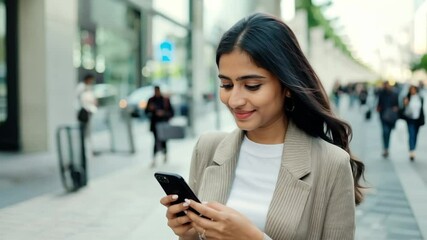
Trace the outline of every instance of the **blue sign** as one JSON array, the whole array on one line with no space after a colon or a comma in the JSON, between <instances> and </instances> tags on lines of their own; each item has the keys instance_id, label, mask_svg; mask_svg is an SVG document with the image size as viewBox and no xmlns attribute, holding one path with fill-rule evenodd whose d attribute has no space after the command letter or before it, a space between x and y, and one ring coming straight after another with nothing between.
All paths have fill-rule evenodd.
<instances>
[{"instance_id":1,"label":"blue sign","mask_svg":"<svg viewBox=\"0 0 427 240\"><path fill-rule=\"evenodd\" d=\"M174 45L171 41L167 40L164 40L160 45L161 55L160 53L161 62L172 62L173 59Z\"/></svg>"}]
</instances>

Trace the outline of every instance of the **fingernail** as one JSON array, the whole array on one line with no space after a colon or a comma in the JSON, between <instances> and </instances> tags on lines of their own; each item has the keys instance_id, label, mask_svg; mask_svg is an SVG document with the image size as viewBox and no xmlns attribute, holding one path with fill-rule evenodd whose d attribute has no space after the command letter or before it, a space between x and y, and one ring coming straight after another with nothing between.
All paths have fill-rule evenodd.
<instances>
[{"instance_id":1,"label":"fingernail","mask_svg":"<svg viewBox=\"0 0 427 240\"><path fill-rule=\"evenodd\" d=\"M209 203L205 201L203 201L203 202L201 203L205 205Z\"/></svg>"},{"instance_id":2,"label":"fingernail","mask_svg":"<svg viewBox=\"0 0 427 240\"><path fill-rule=\"evenodd\" d=\"M174 200L178 199L178 195L172 195L172 199Z\"/></svg>"},{"instance_id":3,"label":"fingernail","mask_svg":"<svg viewBox=\"0 0 427 240\"><path fill-rule=\"evenodd\" d=\"M187 210L184 210L184 213L187 214Z\"/></svg>"},{"instance_id":4,"label":"fingernail","mask_svg":"<svg viewBox=\"0 0 427 240\"><path fill-rule=\"evenodd\" d=\"M189 206L189 203L188 202L184 202L183 205L185 207Z\"/></svg>"},{"instance_id":5,"label":"fingernail","mask_svg":"<svg viewBox=\"0 0 427 240\"><path fill-rule=\"evenodd\" d=\"M188 199L183 200L189 205L189 204L192 202Z\"/></svg>"}]
</instances>

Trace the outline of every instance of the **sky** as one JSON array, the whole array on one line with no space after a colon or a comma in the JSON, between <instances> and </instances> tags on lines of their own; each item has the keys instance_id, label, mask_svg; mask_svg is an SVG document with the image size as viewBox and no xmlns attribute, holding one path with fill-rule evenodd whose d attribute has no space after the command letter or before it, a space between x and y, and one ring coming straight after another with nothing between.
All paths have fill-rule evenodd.
<instances>
[{"instance_id":1,"label":"sky","mask_svg":"<svg viewBox=\"0 0 427 240\"><path fill-rule=\"evenodd\" d=\"M391 58L397 56L387 56L387 51L383 45L392 44L404 46L405 45L410 46L410 30L409 26L413 17L413 0L332 0L332 4L325 12L326 17L330 19L337 18L334 24L338 33L343 39L349 47L352 52L354 57L359 58L363 62L374 67L378 67L380 56L383 58ZM313 0L313 3L318 4L324 2L324 0Z\"/></svg>"}]
</instances>

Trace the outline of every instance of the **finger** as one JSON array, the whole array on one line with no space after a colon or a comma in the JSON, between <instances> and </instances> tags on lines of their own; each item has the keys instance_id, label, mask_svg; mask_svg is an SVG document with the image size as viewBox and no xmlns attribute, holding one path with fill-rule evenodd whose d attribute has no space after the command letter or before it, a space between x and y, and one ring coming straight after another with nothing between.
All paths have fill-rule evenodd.
<instances>
[{"instance_id":1,"label":"finger","mask_svg":"<svg viewBox=\"0 0 427 240\"><path fill-rule=\"evenodd\" d=\"M188 203L190 207L191 207L199 213L207 218L212 219L218 219L219 215L219 211L216 210L208 206L208 204L203 204L196 202L195 201L186 199L186 203Z\"/></svg>"},{"instance_id":2,"label":"finger","mask_svg":"<svg viewBox=\"0 0 427 240\"><path fill-rule=\"evenodd\" d=\"M177 217L168 221L168 226L172 228L176 228L181 226L183 225L188 226L191 224L187 224L191 222L191 220L188 216L184 215L186 216Z\"/></svg>"},{"instance_id":3,"label":"finger","mask_svg":"<svg viewBox=\"0 0 427 240\"><path fill-rule=\"evenodd\" d=\"M195 230L197 233L201 234L205 233L206 236L206 229L205 229L202 227L193 222L191 225Z\"/></svg>"},{"instance_id":4,"label":"finger","mask_svg":"<svg viewBox=\"0 0 427 240\"><path fill-rule=\"evenodd\" d=\"M173 202L177 200L178 199L178 195L174 194L175 195L168 195L160 199L160 203L163 205L167 207L168 206Z\"/></svg>"},{"instance_id":5,"label":"finger","mask_svg":"<svg viewBox=\"0 0 427 240\"><path fill-rule=\"evenodd\" d=\"M216 222L213 221L209 218L204 217L206 216L201 216L191 211L187 211L187 215L192 223L193 226L197 226L202 228L204 229L208 229L215 228L215 226Z\"/></svg>"},{"instance_id":6,"label":"finger","mask_svg":"<svg viewBox=\"0 0 427 240\"><path fill-rule=\"evenodd\" d=\"M174 233L179 236L184 235L182 234L187 234L189 232L195 232L192 234L196 234L194 229L191 224L186 224L188 225L182 225L178 227L175 227L171 228Z\"/></svg>"},{"instance_id":7,"label":"finger","mask_svg":"<svg viewBox=\"0 0 427 240\"><path fill-rule=\"evenodd\" d=\"M192 223L192 226L201 229L212 229L217 227L216 225L217 223L213 221L213 217L216 217L218 213L214 210L202 204L192 201L193 203L192 204L194 205L189 205L194 207L192 208L201 214L201 215L192 211L187 211L187 216L191 219Z\"/></svg>"},{"instance_id":8,"label":"finger","mask_svg":"<svg viewBox=\"0 0 427 240\"><path fill-rule=\"evenodd\" d=\"M187 204L183 203L178 203L180 204L174 204L169 206L167 211L166 216L168 219L172 219L177 217L176 215L182 212L184 212L188 210L189 206Z\"/></svg>"}]
</instances>

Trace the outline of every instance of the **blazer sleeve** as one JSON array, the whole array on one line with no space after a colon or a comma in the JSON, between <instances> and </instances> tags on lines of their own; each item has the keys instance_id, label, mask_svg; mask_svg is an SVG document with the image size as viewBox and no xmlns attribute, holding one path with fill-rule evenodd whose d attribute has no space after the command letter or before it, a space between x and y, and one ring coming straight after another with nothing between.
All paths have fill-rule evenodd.
<instances>
[{"instance_id":1,"label":"blazer sleeve","mask_svg":"<svg viewBox=\"0 0 427 240\"><path fill-rule=\"evenodd\" d=\"M195 146L193 150L190 168L189 179L189 185L196 195L198 194L200 183L203 177L204 171L207 167L213 163L213 157L217 148L220 143L225 137L227 134L223 132L211 132L213 133L208 133L201 136Z\"/></svg>"},{"instance_id":2,"label":"blazer sleeve","mask_svg":"<svg viewBox=\"0 0 427 240\"><path fill-rule=\"evenodd\" d=\"M348 156L347 161L340 161L338 167L333 186L329 202L328 202L324 224L323 234L321 239L326 239L353 240L355 231L355 208L354 183L350 164Z\"/></svg>"},{"instance_id":3,"label":"blazer sleeve","mask_svg":"<svg viewBox=\"0 0 427 240\"><path fill-rule=\"evenodd\" d=\"M198 170L198 166L200 165L198 161L198 148L200 141L200 139L199 139L196 144L194 148L192 153L192 157L190 166L189 177L189 185L190 187L195 193L197 196L198 184L199 181L197 175Z\"/></svg>"},{"instance_id":4,"label":"blazer sleeve","mask_svg":"<svg viewBox=\"0 0 427 240\"><path fill-rule=\"evenodd\" d=\"M213 133L204 135L199 138L193 150L190 168L189 179L189 186L197 196L199 190L200 182L203 176L204 170L212 161L213 156L217 146L220 142L225 137L225 133ZM195 240L199 239L196 236L194 239ZM183 238L179 238L179 240L184 240Z\"/></svg>"}]
</instances>

